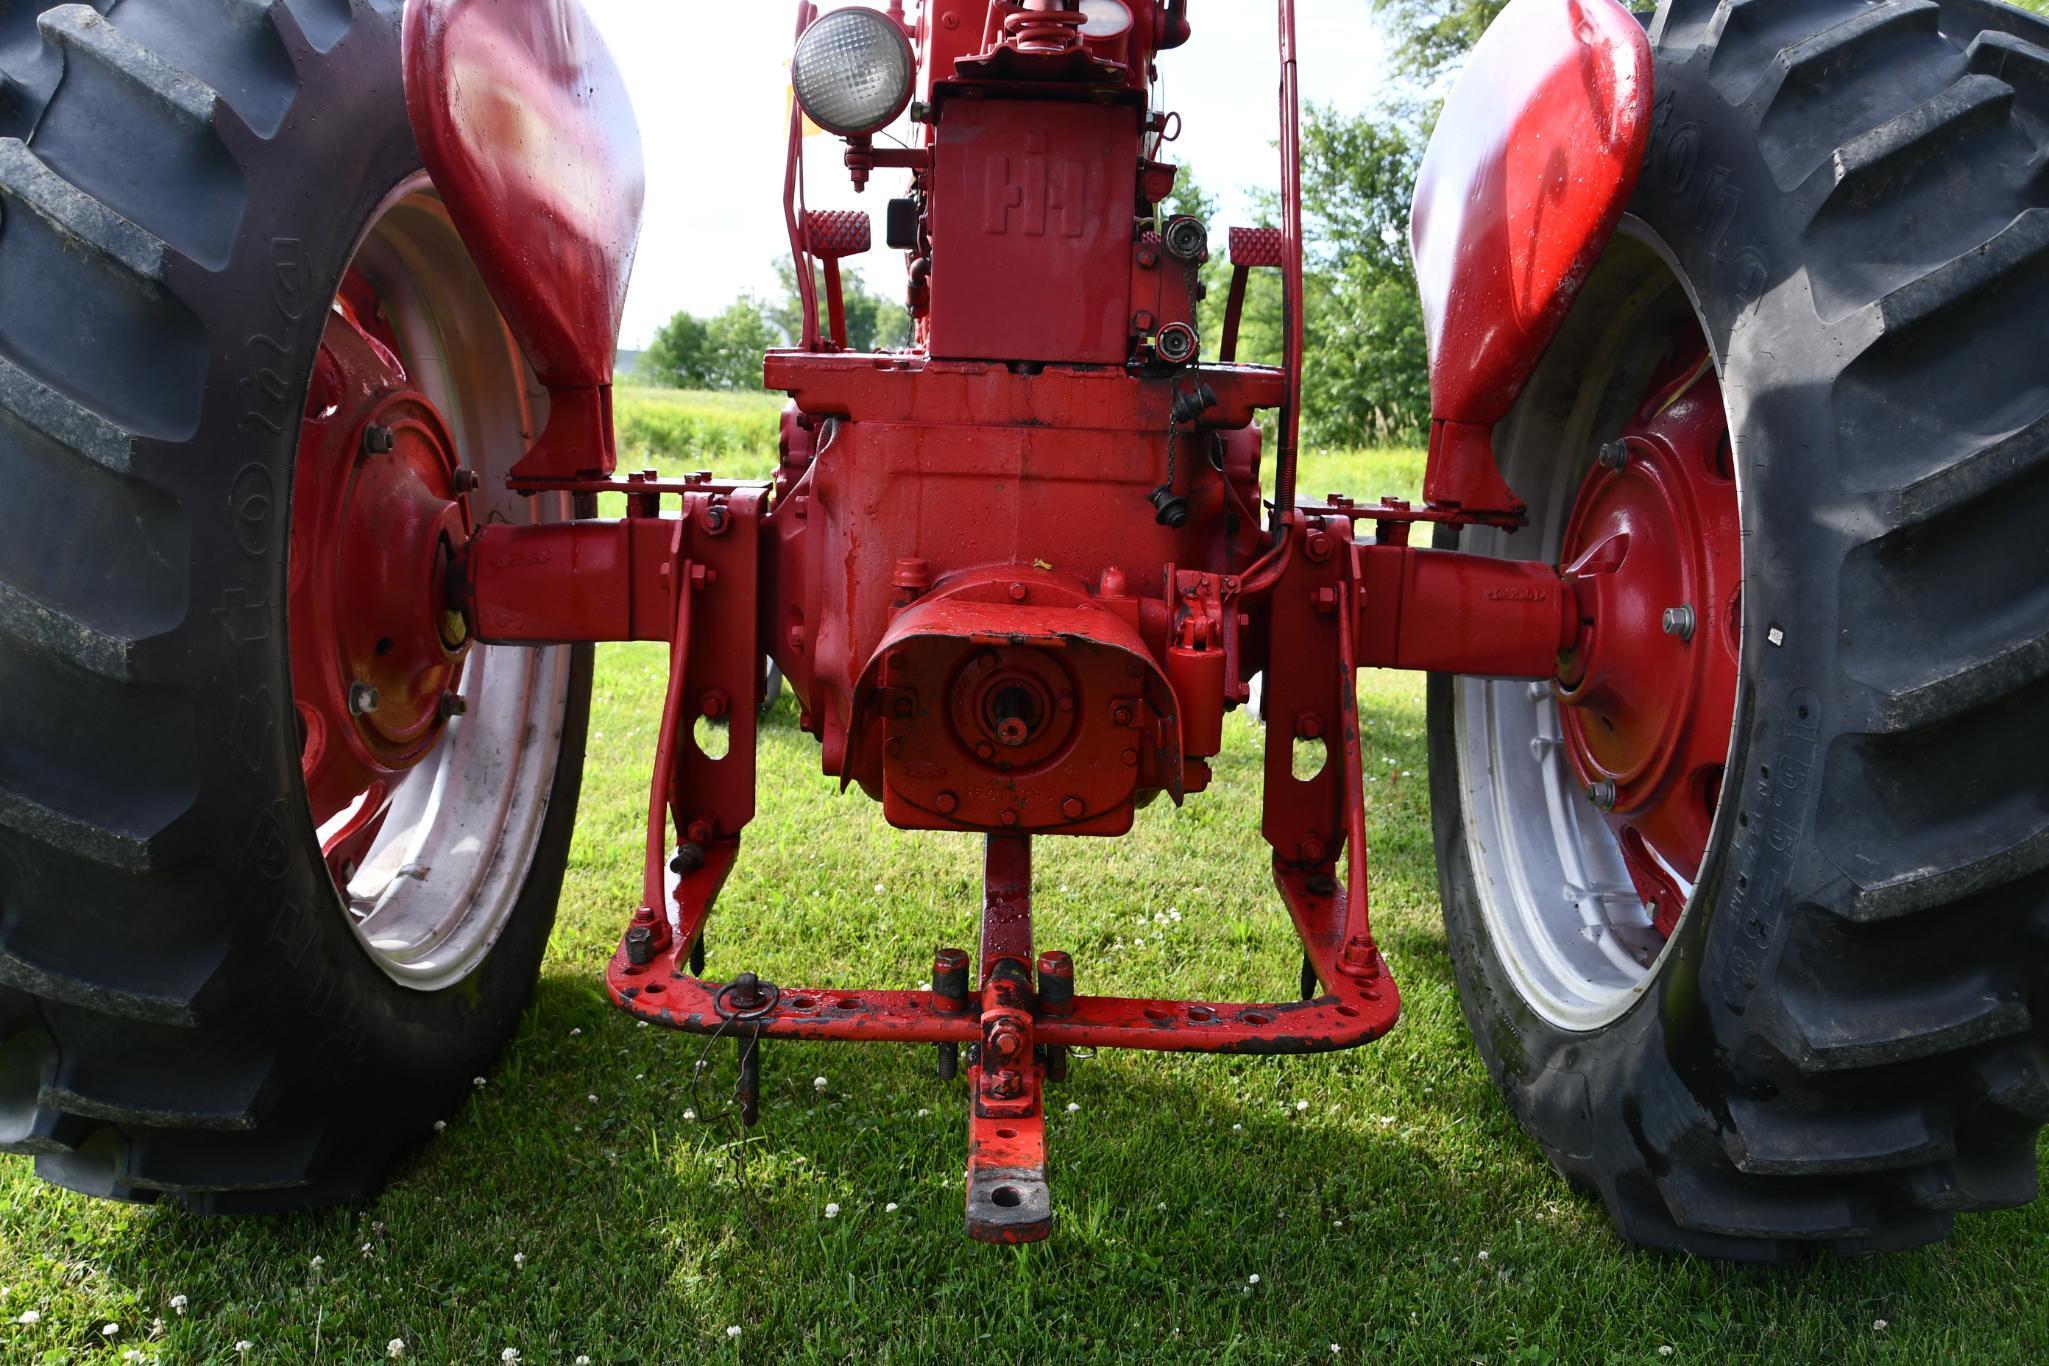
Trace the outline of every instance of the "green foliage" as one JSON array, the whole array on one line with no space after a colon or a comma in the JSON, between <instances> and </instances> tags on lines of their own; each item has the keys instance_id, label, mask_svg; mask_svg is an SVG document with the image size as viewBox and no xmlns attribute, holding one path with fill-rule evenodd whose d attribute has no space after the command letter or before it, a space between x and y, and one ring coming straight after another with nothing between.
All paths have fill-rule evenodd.
<instances>
[{"instance_id":1,"label":"green foliage","mask_svg":"<svg viewBox=\"0 0 2049 1366\"><path fill-rule=\"evenodd\" d=\"M620 462L627 469L658 468L673 473L694 469L714 469L727 478L765 478L776 464L781 396L756 392L690 392L659 388L622 388L615 390L614 407Z\"/></svg>"},{"instance_id":2,"label":"green foliage","mask_svg":"<svg viewBox=\"0 0 2049 1366\"><path fill-rule=\"evenodd\" d=\"M842 289L849 348L862 352L908 345L911 332L909 313L904 305L868 289L858 274L843 270ZM779 300L769 310L769 315L790 345L802 334L802 308L795 269L787 259L775 263L781 294ZM821 263L814 263L814 277L822 332L827 326L825 274Z\"/></svg>"},{"instance_id":3,"label":"green foliage","mask_svg":"<svg viewBox=\"0 0 2049 1366\"><path fill-rule=\"evenodd\" d=\"M650 383L675 388L705 388L712 384L708 327L704 321L685 311L680 311L659 329L640 359L637 375Z\"/></svg>"},{"instance_id":4,"label":"green foliage","mask_svg":"<svg viewBox=\"0 0 2049 1366\"><path fill-rule=\"evenodd\" d=\"M659 330L640 361L639 377L656 385L690 389L760 389L763 352L780 343L780 336L763 305L751 295L743 295L714 317L705 320L681 311Z\"/></svg>"}]
</instances>

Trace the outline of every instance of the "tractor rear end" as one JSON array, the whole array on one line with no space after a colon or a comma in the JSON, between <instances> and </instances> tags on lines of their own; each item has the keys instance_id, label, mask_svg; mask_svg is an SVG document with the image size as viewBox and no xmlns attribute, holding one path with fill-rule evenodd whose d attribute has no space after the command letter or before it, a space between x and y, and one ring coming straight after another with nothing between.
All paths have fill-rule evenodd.
<instances>
[{"instance_id":1,"label":"tractor rear end","mask_svg":"<svg viewBox=\"0 0 2049 1366\"><path fill-rule=\"evenodd\" d=\"M11 74L0 142L0 290L51 304L0 312L0 461L37 509L0 561L0 1143L70 1187L228 1212L319 1206L370 1192L509 1040L536 978L568 852L597 643L663 641L669 666L650 769L640 884L604 977L612 1001L640 1020L736 1041L739 1109L752 1122L770 1040L915 1043L968 1089L967 1232L1002 1243L1050 1233L1044 1097L1077 1048L1284 1054L1351 1048L1390 1030L1400 998L1370 926L1358 669L1429 673L1432 804L1449 952L1481 1055L1521 1123L1636 1241L1750 1258L1897 1247L1943 1235L1954 1212L2029 1199L2047 1101L2042 874L2049 862L2041 508L2049 384L2024 334L2049 306L2049 243L2034 196L2049 28L2001 7L1668 2L1647 26L1610 0L1511 0L1446 102L1418 185L1411 239L1431 353L1430 447L1420 502L1297 496L1306 300L1294 0L1279 0L1279 224L1228 231L1176 214L1158 72L1197 31L1185 0L968 0L798 10L782 203L803 304L800 335L764 359L767 386L790 396L772 481L618 471L610 385L646 170L618 70L575 0L186 8L127 0L38 12L48 62ZM895 827L984 837L981 942L937 947L919 991L766 982L708 921L756 814L757 714L775 678L792 688L828 781L860 789ZM1043 945L1031 915L1035 840L1125 835L1141 805L1203 801L1232 709L1265 721L1261 828L1304 961L1292 999L1220 1002L1091 995L1089 961ZM806 120L841 139L853 184L900 179L880 236L903 259L913 343L873 354L848 348L842 263L876 249L869 216L805 203ZM1280 274L1282 364L1236 361L1250 274ZM1228 255L1231 291L1214 337L1199 306L1212 253Z\"/></svg>"}]
</instances>

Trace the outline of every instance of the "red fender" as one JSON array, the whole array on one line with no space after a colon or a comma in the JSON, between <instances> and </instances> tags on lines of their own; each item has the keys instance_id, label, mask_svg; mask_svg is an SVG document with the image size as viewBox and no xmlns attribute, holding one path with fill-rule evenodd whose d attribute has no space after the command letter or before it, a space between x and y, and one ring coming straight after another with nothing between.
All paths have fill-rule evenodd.
<instances>
[{"instance_id":1,"label":"red fender","mask_svg":"<svg viewBox=\"0 0 2049 1366\"><path fill-rule=\"evenodd\" d=\"M514 471L515 478L608 473L614 468L609 395L618 333L641 226L646 179L639 133L619 69L578 0L408 0L403 31L404 81L409 117L429 175L525 357L551 392L551 418L543 438Z\"/></svg>"},{"instance_id":2,"label":"red fender","mask_svg":"<svg viewBox=\"0 0 2049 1366\"><path fill-rule=\"evenodd\" d=\"M1650 134L1653 74L1650 46L1638 21L1613 0L1512 0L1477 44L1442 113L1421 169L1412 212L1411 236L1431 357L1432 427L1424 497L1434 504L1460 507L1484 520L1519 519L1524 507L1501 479L1491 448L1491 430L1519 397L1594 262L1609 241L1633 192Z\"/></svg>"}]
</instances>

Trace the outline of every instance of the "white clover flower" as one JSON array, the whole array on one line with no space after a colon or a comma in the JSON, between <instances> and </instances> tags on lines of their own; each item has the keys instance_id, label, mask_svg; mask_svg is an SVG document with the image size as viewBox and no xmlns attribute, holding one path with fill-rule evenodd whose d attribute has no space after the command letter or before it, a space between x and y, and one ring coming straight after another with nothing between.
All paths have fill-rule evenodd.
<instances>
[{"instance_id":1,"label":"white clover flower","mask_svg":"<svg viewBox=\"0 0 2049 1366\"><path fill-rule=\"evenodd\" d=\"M169 1306L176 1314L183 1315L187 1312L189 1301L187 1296L183 1294L176 1294L169 1299Z\"/></svg>"},{"instance_id":2,"label":"white clover flower","mask_svg":"<svg viewBox=\"0 0 2049 1366\"><path fill-rule=\"evenodd\" d=\"M1242 1123L1234 1123L1232 1126L1232 1132L1242 1132L1244 1127Z\"/></svg>"},{"instance_id":3,"label":"white clover flower","mask_svg":"<svg viewBox=\"0 0 2049 1366\"><path fill-rule=\"evenodd\" d=\"M592 1358L586 1354L580 1354L574 1358L574 1366L591 1366Z\"/></svg>"},{"instance_id":4,"label":"white clover flower","mask_svg":"<svg viewBox=\"0 0 2049 1366\"><path fill-rule=\"evenodd\" d=\"M1334 1219L1332 1222L1332 1227L1341 1229L1344 1225L1344 1221L1341 1219Z\"/></svg>"},{"instance_id":5,"label":"white clover flower","mask_svg":"<svg viewBox=\"0 0 2049 1366\"><path fill-rule=\"evenodd\" d=\"M1303 1100L1298 1100L1295 1105L1296 1112L1306 1112L1309 1108L1309 1102L1305 1099Z\"/></svg>"},{"instance_id":6,"label":"white clover flower","mask_svg":"<svg viewBox=\"0 0 2049 1366\"><path fill-rule=\"evenodd\" d=\"M597 1094L592 1093L587 1095L587 1099L588 1103L595 1104L599 1103L599 1098Z\"/></svg>"},{"instance_id":7,"label":"white clover flower","mask_svg":"<svg viewBox=\"0 0 2049 1366\"><path fill-rule=\"evenodd\" d=\"M140 1362L142 1359L142 1354L139 1349L131 1349L124 1350L120 1358L125 1362Z\"/></svg>"},{"instance_id":8,"label":"white clover flower","mask_svg":"<svg viewBox=\"0 0 2049 1366\"><path fill-rule=\"evenodd\" d=\"M473 1087L480 1090L485 1088L487 1084L487 1079L482 1076L477 1076L472 1079Z\"/></svg>"},{"instance_id":9,"label":"white clover flower","mask_svg":"<svg viewBox=\"0 0 2049 1366\"><path fill-rule=\"evenodd\" d=\"M579 1037L582 1032L580 1027L573 1027L569 1032L569 1037Z\"/></svg>"},{"instance_id":10,"label":"white clover flower","mask_svg":"<svg viewBox=\"0 0 2049 1366\"><path fill-rule=\"evenodd\" d=\"M874 885L874 892L879 895L884 893L885 885L879 882Z\"/></svg>"},{"instance_id":11,"label":"white clover flower","mask_svg":"<svg viewBox=\"0 0 2049 1366\"><path fill-rule=\"evenodd\" d=\"M1248 1284L1253 1285L1258 1285L1262 1279L1258 1273L1253 1273L1248 1278Z\"/></svg>"},{"instance_id":12,"label":"white clover flower","mask_svg":"<svg viewBox=\"0 0 2049 1366\"><path fill-rule=\"evenodd\" d=\"M917 1112L917 1117L922 1119L930 1116L931 1112L929 1108L920 1108Z\"/></svg>"},{"instance_id":13,"label":"white clover flower","mask_svg":"<svg viewBox=\"0 0 2049 1366\"><path fill-rule=\"evenodd\" d=\"M649 1021L645 1020L641 1020L637 1022L637 1027L641 1029L646 1029L651 1027Z\"/></svg>"},{"instance_id":14,"label":"white clover flower","mask_svg":"<svg viewBox=\"0 0 2049 1366\"><path fill-rule=\"evenodd\" d=\"M445 1132L447 1125L445 1120L436 1119L433 1124L433 1133L440 1134Z\"/></svg>"},{"instance_id":15,"label":"white clover flower","mask_svg":"<svg viewBox=\"0 0 2049 1366\"><path fill-rule=\"evenodd\" d=\"M1669 1344L1663 1344L1658 1347L1657 1352L1660 1357L1669 1357L1673 1355L1675 1349Z\"/></svg>"},{"instance_id":16,"label":"white clover flower","mask_svg":"<svg viewBox=\"0 0 2049 1366\"><path fill-rule=\"evenodd\" d=\"M361 1255L366 1259L371 1258L374 1254L374 1243L366 1242L360 1246Z\"/></svg>"},{"instance_id":17,"label":"white clover flower","mask_svg":"<svg viewBox=\"0 0 2049 1366\"><path fill-rule=\"evenodd\" d=\"M32 1309L21 1312L16 1321L20 1324L31 1326L36 1324L40 1321L41 1315L39 1311Z\"/></svg>"},{"instance_id":18,"label":"white clover flower","mask_svg":"<svg viewBox=\"0 0 2049 1366\"><path fill-rule=\"evenodd\" d=\"M827 1203L824 1209L824 1218L831 1219L837 1218L840 1212L841 1208L837 1203Z\"/></svg>"},{"instance_id":19,"label":"white clover flower","mask_svg":"<svg viewBox=\"0 0 2049 1366\"><path fill-rule=\"evenodd\" d=\"M1079 1112L1081 1108L1078 1102L1070 1102L1066 1108L1068 1113L1072 1114Z\"/></svg>"},{"instance_id":20,"label":"white clover flower","mask_svg":"<svg viewBox=\"0 0 2049 1366\"><path fill-rule=\"evenodd\" d=\"M513 1260L516 1268L523 1269L526 1264L527 1259L523 1251L517 1251L514 1255Z\"/></svg>"},{"instance_id":21,"label":"white clover flower","mask_svg":"<svg viewBox=\"0 0 2049 1366\"><path fill-rule=\"evenodd\" d=\"M682 1113L682 1118L686 1121L695 1121L697 1117L696 1113L694 1109L687 1109Z\"/></svg>"},{"instance_id":22,"label":"white clover flower","mask_svg":"<svg viewBox=\"0 0 2049 1366\"><path fill-rule=\"evenodd\" d=\"M403 1338L392 1338L387 1345L387 1358L394 1360L403 1359L407 1352L407 1346Z\"/></svg>"},{"instance_id":23,"label":"white clover flower","mask_svg":"<svg viewBox=\"0 0 2049 1366\"><path fill-rule=\"evenodd\" d=\"M729 1325L726 1330L726 1334L729 1339L736 1339L742 1335L742 1327L738 1325Z\"/></svg>"},{"instance_id":24,"label":"white clover flower","mask_svg":"<svg viewBox=\"0 0 2049 1366\"><path fill-rule=\"evenodd\" d=\"M813 1083L814 1089L821 1092L825 1091L828 1087L828 1080L824 1075L814 1076Z\"/></svg>"},{"instance_id":25,"label":"white clover flower","mask_svg":"<svg viewBox=\"0 0 2049 1366\"><path fill-rule=\"evenodd\" d=\"M110 1338L117 1336L121 1331L119 1323L110 1322L103 1325L100 1330L102 1336Z\"/></svg>"},{"instance_id":26,"label":"white clover flower","mask_svg":"<svg viewBox=\"0 0 2049 1366\"><path fill-rule=\"evenodd\" d=\"M1483 1263L1489 1261L1491 1256L1490 1251L1483 1249L1476 1254L1476 1260Z\"/></svg>"},{"instance_id":27,"label":"white clover flower","mask_svg":"<svg viewBox=\"0 0 2049 1366\"><path fill-rule=\"evenodd\" d=\"M890 1202L885 1205L885 1213L894 1213L898 1211L899 1205L895 1202Z\"/></svg>"},{"instance_id":28,"label":"white clover flower","mask_svg":"<svg viewBox=\"0 0 2049 1366\"><path fill-rule=\"evenodd\" d=\"M237 1341L234 1345L234 1351L239 1354L246 1354L253 1348L254 1344L249 1340L243 1339Z\"/></svg>"},{"instance_id":29,"label":"white clover flower","mask_svg":"<svg viewBox=\"0 0 2049 1366\"><path fill-rule=\"evenodd\" d=\"M319 1255L314 1255L309 1262L309 1268L313 1271L318 1272L325 1264L325 1260L323 1256Z\"/></svg>"},{"instance_id":30,"label":"white clover flower","mask_svg":"<svg viewBox=\"0 0 2049 1366\"><path fill-rule=\"evenodd\" d=\"M1887 1320L1880 1318L1874 1320L1872 1326L1874 1332L1882 1332L1886 1330L1889 1325Z\"/></svg>"},{"instance_id":31,"label":"white clover flower","mask_svg":"<svg viewBox=\"0 0 2049 1366\"><path fill-rule=\"evenodd\" d=\"M507 1347L501 1352L500 1361L506 1363L517 1363L522 1359L517 1348Z\"/></svg>"},{"instance_id":32,"label":"white clover flower","mask_svg":"<svg viewBox=\"0 0 2049 1366\"><path fill-rule=\"evenodd\" d=\"M1157 1210L1161 1212L1166 1212L1168 1208L1167 1202L1163 1201L1157 1203Z\"/></svg>"}]
</instances>

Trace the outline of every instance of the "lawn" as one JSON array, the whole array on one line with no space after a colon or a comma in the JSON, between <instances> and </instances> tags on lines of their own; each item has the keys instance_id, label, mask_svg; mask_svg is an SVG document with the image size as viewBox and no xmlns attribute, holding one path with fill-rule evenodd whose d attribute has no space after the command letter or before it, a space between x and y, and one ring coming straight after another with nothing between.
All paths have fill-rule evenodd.
<instances>
[{"instance_id":1,"label":"lawn","mask_svg":"<svg viewBox=\"0 0 2049 1366\"><path fill-rule=\"evenodd\" d=\"M1354 1052L1307 1059L1205 1059L1116 1052L1078 1061L1048 1108L1057 1229L1050 1243L1008 1250L971 1245L960 1236L966 1108L961 1084L936 1081L925 1049L774 1044L765 1051L764 1120L741 1154L725 1106L730 1048L695 1082L700 1040L637 1026L602 1001L599 975L636 895L644 789L662 681L660 646L601 650L582 815L553 945L533 1005L502 1067L378 1201L362 1209L237 1223L100 1203L37 1185L25 1159L0 1161L0 1360L357 1361L380 1359L395 1338L418 1360L561 1362L938 1361L1438 1362L2016 1360L2048 1351L2049 1209L1965 1219L1953 1244L1884 1259L1765 1271L1638 1253L1616 1245L1600 1208L1568 1189L1511 1122L1474 1057L1455 998L1434 891L1418 680L1380 673L1363 678L1376 924L1404 994L1404 1020L1387 1040ZM711 970L753 969L779 981L915 985L937 943L972 945L980 877L976 840L893 832L866 799L828 782L785 694L763 732L761 813L711 926ZM1084 990L1256 996L1289 992L1299 958L1257 835L1257 730L1234 716L1210 793L1146 811L1127 841L1044 841L1037 861L1040 943L1074 952ZM722 429L709 400L641 394L621 405L629 462L762 473L772 458L773 406L727 399L717 461L668 444L663 432ZM1350 452L1305 460L1304 491L1412 492L1421 464L1415 452Z\"/></svg>"}]
</instances>

